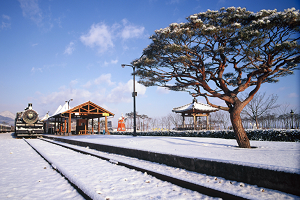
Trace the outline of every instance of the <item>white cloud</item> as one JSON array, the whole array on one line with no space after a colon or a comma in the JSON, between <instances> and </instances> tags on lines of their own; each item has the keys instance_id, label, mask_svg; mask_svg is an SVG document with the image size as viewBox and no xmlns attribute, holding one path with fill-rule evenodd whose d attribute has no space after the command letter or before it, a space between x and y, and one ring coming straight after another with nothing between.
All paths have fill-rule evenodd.
<instances>
[{"instance_id":1,"label":"white cloud","mask_svg":"<svg viewBox=\"0 0 300 200\"><path fill-rule=\"evenodd\" d=\"M111 64L117 64L118 63L118 59L114 60L112 60L108 62L106 61L104 61L104 66L107 66Z\"/></svg>"},{"instance_id":2,"label":"white cloud","mask_svg":"<svg viewBox=\"0 0 300 200\"><path fill-rule=\"evenodd\" d=\"M92 85L91 81L88 81L87 83L82 86L85 88L90 88Z\"/></svg>"},{"instance_id":3,"label":"white cloud","mask_svg":"<svg viewBox=\"0 0 300 200\"><path fill-rule=\"evenodd\" d=\"M70 42L68 46L67 44L65 51L64 50L64 54L71 55L75 49L74 46L74 42Z\"/></svg>"},{"instance_id":4,"label":"white cloud","mask_svg":"<svg viewBox=\"0 0 300 200\"><path fill-rule=\"evenodd\" d=\"M141 26L137 26L128 22L128 20L124 19L122 21L123 26L117 23L116 23L111 26L109 26L104 23L93 24L87 34L81 36L80 39L83 44L92 48L96 47L97 48L98 48L99 53L102 53L113 48L115 44L114 40L121 38L123 41L128 39L135 38L139 38L144 36L145 27ZM107 64L107 62L104 63Z\"/></svg>"},{"instance_id":5,"label":"white cloud","mask_svg":"<svg viewBox=\"0 0 300 200\"><path fill-rule=\"evenodd\" d=\"M3 19L10 20L10 17L6 15L3 14L2 17Z\"/></svg>"},{"instance_id":6,"label":"white cloud","mask_svg":"<svg viewBox=\"0 0 300 200\"><path fill-rule=\"evenodd\" d=\"M141 26L137 26L130 24L129 23L126 19L124 19L122 20L124 27L121 33L121 35L122 39L126 40L126 39L142 37L144 33L145 28Z\"/></svg>"},{"instance_id":7,"label":"white cloud","mask_svg":"<svg viewBox=\"0 0 300 200\"><path fill-rule=\"evenodd\" d=\"M288 89L285 87L281 87L277 89L280 91L282 91Z\"/></svg>"},{"instance_id":8,"label":"white cloud","mask_svg":"<svg viewBox=\"0 0 300 200\"><path fill-rule=\"evenodd\" d=\"M133 86L133 81L132 79L125 83L119 83L116 87L112 89L110 94L107 95L107 98L109 102L130 102L132 98ZM135 84L135 89L138 95L139 96L144 95L146 91L146 87L140 84L136 81Z\"/></svg>"},{"instance_id":9,"label":"white cloud","mask_svg":"<svg viewBox=\"0 0 300 200\"><path fill-rule=\"evenodd\" d=\"M11 26L10 17L6 15L3 14L2 16L1 29L4 29L12 27Z\"/></svg>"},{"instance_id":10,"label":"white cloud","mask_svg":"<svg viewBox=\"0 0 300 200\"><path fill-rule=\"evenodd\" d=\"M298 96L299 95L295 93L291 93L287 96L290 98L297 98Z\"/></svg>"},{"instance_id":11,"label":"white cloud","mask_svg":"<svg viewBox=\"0 0 300 200\"><path fill-rule=\"evenodd\" d=\"M99 85L97 86L102 85L100 86L106 85L111 86L115 85L115 82L112 82L111 79L111 74L103 74L97 78L93 80L89 80L86 84L82 85L85 88L91 88L94 84L94 86Z\"/></svg>"},{"instance_id":12,"label":"white cloud","mask_svg":"<svg viewBox=\"0 0 300 200\"><path fill-rule=\"evenodd\" d=\"M156 91L160 94L167 94L171 91L169 89L162 87L157 87L157 90Z\"/></svg>"},{"instance_id":13,"label":"white cloud","mask_svg":"<svg viewBox=\"0 0 300 200\"><path fill-rule=\"evenodd\" d=\"M70 83L70 85L71 87L77 84L78 82L78 80L76 78L74 81L73 79Z\"/></svg>"},{"instance_id":14,"label":"white cloud","mask_svg":"<svg viewBox=\"0 0 300 200\"><path fill-rule=\"evenodd\" d=\"M109 85L110 86L115 84L115 83L111 81L111 74L104 74L94 80L94 84L98 85L101 84L105 83Z\"/></svg>"},{"instance_id":15,"label":"white cloud","mask_svg":"<svg viewBox=\"0 0 300 200\"><path fill-rule=\"evenodd\" d=\"M103 23L99 23L97 24L93 24L87 34L81 36L80 39L83 44L92 48L96 46L98 49L99 53L105 52L106 51L110 48L113 48L114 46L112 39L112 34L108 26L107 26Z\"/></svg>"},{"instance_id":16,"label":"white cloud","mask_svg":"<svg viewBox=\"0 0 300 200\"><path fill-rule=\"evenodd\" d=\"M19 0L22 11L24 17L28 17L38 25L41 25L43 18L41 9L39 8L38 1L36 0Z\"/></svg>"},{"instance_id":17,"label":"white cloud","mask_svg":"<svg viewBox=\"0 0 300 200\"><path fill-rule=\"evenodd\" d=\"M42 72L43 71L42 68L38 68L32 67L31 72L34 73L37 71Z\"/></svg>"},{"instance_id":18,"label":"white cloud","mask_svg":"<svg viewBox=\"0 0 300 200\"><path fill-rule=\"evenodd\" d=\"M114 60L111 60L111 64L117 64L118 63L118 59Z\"/></svg>"},{"instance_id":19,"label":"white cloud","mask_svg":"<svg viewBox=\"0 0 300 200\"><path fill-rule=\"evenodd\" d=\"M101 106L108 103L119 103L124 102L126 103L132 101L133 80L130 80L126 83L119 82L118 84L111 81L111 74L104 74L93 80L89 81L83 86L78 79L70 81L69 86L62 85L58 90L51 93L45 94L41 92L35 92L38 96L37 102L43 113L50 111L50 116L55 111L60 104L62 105L66 100L73 99L72 103L69 105L72 107L88 101L91 101ZM136 82L136 90L139 96L143 96L146 91L146 87ZM97 87L90 87L96 84L98 84Z\"/></svg>"}]
</instances>

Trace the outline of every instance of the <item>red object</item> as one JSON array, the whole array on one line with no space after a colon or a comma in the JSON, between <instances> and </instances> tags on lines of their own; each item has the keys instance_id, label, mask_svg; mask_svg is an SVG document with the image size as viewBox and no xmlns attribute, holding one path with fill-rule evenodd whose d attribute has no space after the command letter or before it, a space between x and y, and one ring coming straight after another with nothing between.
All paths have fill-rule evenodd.
<instances>
[{"instance_id":1,"label":"red object","mask_svg":"<svg viewBox=\"0 0 300 200\"><path fill-rule=\"evenodd\" d=\"M118 123L118 129L116 130L121 131L126 131L125 124L125 119L123 116L119 118Z\"/></svg>"}]
</instances>

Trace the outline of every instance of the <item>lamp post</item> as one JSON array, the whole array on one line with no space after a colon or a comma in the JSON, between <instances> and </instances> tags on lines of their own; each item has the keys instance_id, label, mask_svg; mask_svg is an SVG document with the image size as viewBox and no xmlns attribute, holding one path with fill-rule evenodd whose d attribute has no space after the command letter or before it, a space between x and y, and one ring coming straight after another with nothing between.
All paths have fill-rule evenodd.
<instances>
[{"instance_id":1,"label":"lamp post","mask_svg":"<svg viewBox=\"0 0 300 200\"><path fill-rule=\"evenodd\" d=\"M133 68L133 94L132 92L133 102L134 122L133 129L134 127L133 136L137 136L136 129L136 102L135 97L137 96L137 92L135 90L135 66L126 64L124 64L120 65L124 68L125 66L129 66Z\"/></svg>"},{"instance_id":2,"label":"lamp post","mask_svg":"<svg viewBox=\"0 0 300 200\"><path fill-rule=\"evenodd\" d=\"M73 100L74 99L70 99L69 101L64 101L67 102L68 102L68 111L69 109L69 104L71 100L72 102Z\"/></svg>"},{"instance_id":3,"label":"lamp post","mask_svg":"<svg viewBox=\"0 0 300 200\"><path fill-rule=\"evenodd\" d=\"M294 113L292 109L290 113L291 115L291 129L295 129L293 127L293 117Z\"/></svg>"},{"instance_id":4,"label":"lamp post","mask_svg":"<svg viewBox=\"0 0 300 200\"><path fill-rule=\"evenodd\" d=\"M71 132L71 112L69 112L68 123L68 136ZM69 109L69 105L70 101L73 101L73 99L71 99L67 101L64 101L68 103L68 111Z\"/></svg>"}]
</instances>

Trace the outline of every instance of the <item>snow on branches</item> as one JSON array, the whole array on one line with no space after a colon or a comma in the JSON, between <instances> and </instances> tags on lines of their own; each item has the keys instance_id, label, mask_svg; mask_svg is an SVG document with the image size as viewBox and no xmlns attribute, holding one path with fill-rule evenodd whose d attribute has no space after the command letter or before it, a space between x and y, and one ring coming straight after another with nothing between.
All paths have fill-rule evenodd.
<instances>
[{"instance_id":1,"label":"snow on branches","mask_svg":"<svg viewBox=\"0 0 300 200\"><path fill-rule=\"evenodd\" d=\"M131 63L136 67L140 82L146 86L162 86L177 91L187 91L193 96L203 96L209 105L230 112L232 124L240 147L250 147L249 141L241 123L240 112L250 101L263 83L277 82L279 77L292 74L300 62L300 48L299 39L300 16L299 11L293 8L278 12L274 10L262 10L256 13L248 11L244 8L229 7L214 11L209 10L189 16L186 23L172 23L168 27L158 30L150 38L153 42L145 48L141 57ZM228 107L214 105L208 99L212 97L216 97L224 101ZM247 98L243 100L238 99L237 95L248 88L252 90Z\"/></svg>"}]
</instances>

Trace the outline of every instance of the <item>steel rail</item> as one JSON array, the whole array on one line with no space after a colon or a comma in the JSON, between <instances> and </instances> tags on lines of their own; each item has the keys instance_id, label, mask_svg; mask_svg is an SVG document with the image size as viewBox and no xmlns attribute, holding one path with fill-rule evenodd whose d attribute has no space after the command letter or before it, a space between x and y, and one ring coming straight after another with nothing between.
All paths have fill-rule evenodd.
<instances>
[{"instance_id":1,"label":"steel rail","mask_svg":"<svg viewBox=\"0 0 300 200\"><path fill-rule=\"evenodd\" d=\"M68 181L71 185L81 196L87 200L91 200L95 199L95 195L94 194L90 194L85 191L89 191L87 190L85 190L79 187L78 184L67 175L66 171L63 170L58 164L54 162L42 153L39 149L35 147L29 142L24 138L23 139L24 141L40 155L47 163L63 177Z\"/></svg>"},{"instance_id":2,"label":"steel rail","mask_svg":"<svg viewBox=\"0 0 300 200\"><path fill-rule=\"evenodd\" d=\"M97 154L69 146L70 145L64 145L64 144L40 138L40 140L41 140L69 149L73 150L80 153L90 155L101 159L106 160L114 164L127 167L127 168L136 170L144 173L145 172L148 174L153 176L161 180L166 181L181 187L188 189L213 197L218 197L227 200L242 200L246 199L246 198L214 189L210 188L197 184L183 180L170 176L153 171L126 163L111 159Z\"/></svg>"}]
</instances>

